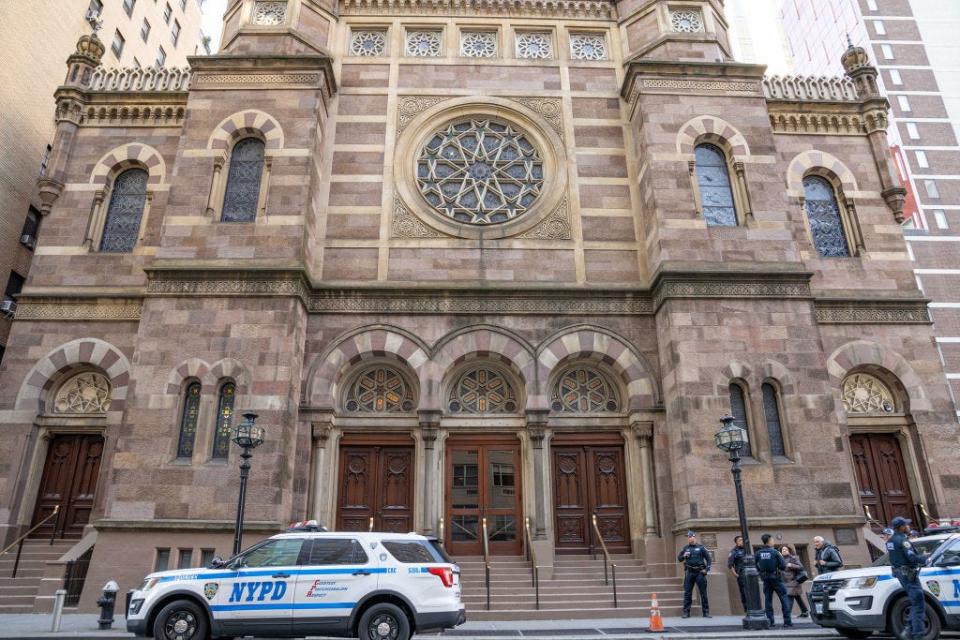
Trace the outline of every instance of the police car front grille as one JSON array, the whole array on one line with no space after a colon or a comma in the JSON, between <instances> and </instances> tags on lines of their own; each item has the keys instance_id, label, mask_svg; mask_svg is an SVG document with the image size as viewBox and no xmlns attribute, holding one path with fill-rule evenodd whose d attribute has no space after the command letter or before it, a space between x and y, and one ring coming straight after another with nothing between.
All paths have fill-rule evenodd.
<instances>
[{"instance_id":1,"label":"police car front grille","mask_svg":"<svg viewBox=\"0 0 960 640\"><path fill-rule=\"evenodd\" d=\"M835 595L845 584L846 580L842 579L836 579L834 580L819 580L814 582L812 587L811 594L821 595L825 593L826 595L831 596Z\"/></svg>"}]
</instances>

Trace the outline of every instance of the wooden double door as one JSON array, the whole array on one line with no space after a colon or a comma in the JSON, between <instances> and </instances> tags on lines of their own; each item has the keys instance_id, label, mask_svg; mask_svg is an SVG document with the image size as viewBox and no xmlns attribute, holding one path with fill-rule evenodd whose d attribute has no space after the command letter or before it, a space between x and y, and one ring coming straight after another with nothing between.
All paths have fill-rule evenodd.
<instances>
[{"instance_id":1,"label":"wooden double door","mask_svg":"<svg viewBox=\"0 0 960 640\"><path fill-rule=\"evenodd\" d=\"M71 434L54 436L50 442L41 478L40 486L31 526L40 523L59 506L59 513L34 531L32 537L50 537L54 535L67 538L79 538L82 534L84 526L89 523L94 504L97 483L105 440L99 435Z\"/></svg>"},{"instance_id":2,"label":"wooden double door","mask_svg":"<svg viewBox=\"0 0 960 640\"><path fill-rule=\"evenodd\" d=\"M407 533L413 530L414 446L400 445L395 446L349 445L340 447L338 505L336 531L369 531L372 517L374 531Z\"/></svg>"},{"instance_id":3,"label":"wooden double door","mask_svg":"<svg viewBox=\"0 0 960 640\"><path fill-rule=\"evenodd\" d=\"M869 509L875 519L885 526L896 516L902 516L913 519L916 523L915 509L900 443L897 437L891 434L853 434L850 438L851 450L862 504Z\"/></svg>"},{"instance_id":4,"label":"wooden double door","mask_svg":"<svg viewBox=\"0 0 960 640\"><path fill-rule=\"evenodd\" d=\"M574 440L566 443L559 439L552 449L552 464L554 479L555 542L558 553L589 553L600 546L591 518L596 513L598 528L609 551L619 553L630 553L629 521L623 444L611 439L610 444L579 443Z\"/></svg>"},{"instance_id":5,"label":"wooden double door","mask_svg":"<svg viewBox=\"0 0 960 640\"><path fill-rule=\"evenodd\" d=\"M523 520L521 502L521 468L519 440L457 439L449 441L446 452L447 465L445 494L446 498L446 521L445 544L452 555L481 555L483 551L483 536L482 523L486 518L489 549L491 554L504 555L517 555L521 553L523 540Z\"/></svg>"}]
</instances>

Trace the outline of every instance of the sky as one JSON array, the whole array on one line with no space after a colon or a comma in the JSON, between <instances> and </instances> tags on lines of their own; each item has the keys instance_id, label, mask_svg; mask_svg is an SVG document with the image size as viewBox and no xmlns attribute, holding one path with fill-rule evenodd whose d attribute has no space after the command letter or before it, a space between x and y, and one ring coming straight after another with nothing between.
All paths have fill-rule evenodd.
<instances>
[{"instance_id":1,"label":"sky","mask_svg":"<svg viewBox=\"0 0 960 640\"><path fill-rule=\"evenodd\" d=\"M773 74L790 72L779 36L779 10L780 2L776 0L739 0L744 19L743 23L754 41L757 63L768 64L768 73ZM203 21L202 25L204 33L210 35L214 48L219 46L222 27L222 17L228 0L205 0Z\"/></svg>"}]
</instances>

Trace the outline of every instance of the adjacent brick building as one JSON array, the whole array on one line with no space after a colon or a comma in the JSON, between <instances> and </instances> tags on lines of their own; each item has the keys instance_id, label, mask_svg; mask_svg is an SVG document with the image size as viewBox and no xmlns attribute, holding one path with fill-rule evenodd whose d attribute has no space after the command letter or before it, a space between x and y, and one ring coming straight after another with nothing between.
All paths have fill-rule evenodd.
<instances>
[{"instance_id":1,"label":"adjacent brick building","mask_svg":"<svg viewBox=\"0 0 960 640\"><path fill-rule=\"evenodd\" d=\"M866 50L851 47L843 56L847 78L765 81L762 67L733 62L720 0L467 3L231 0L220 55L191 59L192 71L152 77L98 68L105 46L82 38L58 94L57 140L41 190L50 208L0 373L0 520L7 540L31 527L76 542L61 560L93 556L80 606L89 609L103 580L115 577L125 590L155 566L191 566L229 549L237 489L237 449L228 441L239 412L256 412L267 439L255 452L247 507L248 541L310 516L340 530L379 529L436 533L459 558L479 555L485 521L495 563L533 547L546 575L604 542L646 578L676 575L675 548L689 527L720 554L738 527L728 459L713 444L720 417L730 411L751 436L744 474L751 525L805 546L816 533L837 539L849 564L867 561L865 506L878 518L957 511L960 500L958 429L922 293L918 291L900 224L905 197L884 139L888 108ZM714 614L729 610L728 585L717 576ZM636 591L624 603L627 613L647 606L649 593ZM502 597L497 607L523 616L523 598ZM55 588L61 565L53 563L43 588ZM29 606L46 606L43 590Z\"/></svg>"}]
</instances>

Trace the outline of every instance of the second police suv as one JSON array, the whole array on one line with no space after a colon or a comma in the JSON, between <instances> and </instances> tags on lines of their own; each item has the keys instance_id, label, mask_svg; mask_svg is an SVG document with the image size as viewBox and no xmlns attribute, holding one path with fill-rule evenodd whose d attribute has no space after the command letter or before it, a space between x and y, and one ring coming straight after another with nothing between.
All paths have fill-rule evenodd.
<instances>
[{"instance_id":1,"label":"second police suv","mask_svg":"<svg viewBox=\"0 0 960 640\"><path fill-rule=\"evenodd\" d=\"M202 640L224 636L262 635L272 637L301 637L308 635L355 637L365 640L407 640L413 633L448 629L463 623L466 618L461 598L460 571L435 539L415 534L324 532L313 521L296 525L287 532L262 541L227 561L216 561L207 568L157 572L147 576L142 586L132 593L127 618L127 631L164 640Z\"/></svg>"}]
</instances>

